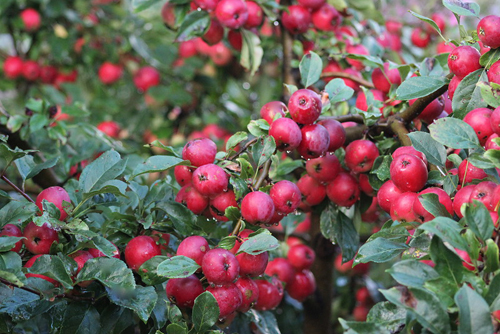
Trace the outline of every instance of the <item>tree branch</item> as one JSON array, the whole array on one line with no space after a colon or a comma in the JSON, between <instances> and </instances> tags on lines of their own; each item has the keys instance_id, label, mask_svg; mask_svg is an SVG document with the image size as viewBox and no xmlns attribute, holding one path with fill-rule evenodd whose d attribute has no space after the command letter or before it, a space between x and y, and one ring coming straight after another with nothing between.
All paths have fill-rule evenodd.
<instances>
[{"instance_id":1,"label":"tree branch","mask_svg":"<svg viewBox=\"0 0 500 334\"><path fill-rule=\"evenodd\" d=\"M355 122L359 124L363 124L364 120L362 116L358 114L346 114L348 115L332 116L320 116L318 119L319 121L327 119L333 119L338 121L342 123L347 122Z\"/></svg>"},{"instance_id":2,"label":"tree branch","mask_svg":"<svg viewBox=\"0 0 500 334\"><path fill-rule=\"evenodd\" d=\"M267 178L271 164L271 159L267 160L269 161L266 161L263 167L261 174L255 183L253 187L254 189L258 190L266 178Z\"/></svg>"},{"instance_id":3,"label":"tree branch","mask_svg":"<svg viewBox=\"0 0 500 334\"><path fill-rule=\"evenodd\" d=\"M330 77L337 78L343 78L351 80L365 87L370 89L374 88L373 84L370 82L362 78L351 75L347 73L341 72L326 72L321 74L320 78L332 78Z\"/></svg>"},{"instance_id":4,"label":"tree branch","mask_svg":"<svg viewBox=\"0 0 500 334\"><path fill-rule=\"evenodd\" d=\"M19 193L30 202L35 203L35 201L28 195L8 179L5 175L1 175L1 179L11 186L11 187Z\"/></svg>"},{"instance_id":5,"label":"tree branch","mask_svg":"<svg viewBox=\"0 0 500 334\"><path fill-rule=\"evenodd\" d=\"M446 84L436 91L424 97L418 98L414 103L399 114L399 116L405 123L409 123L414 119L419 116L422 111L434 100L443 94L448 90L448 84ZM453 76L453 74L449 74L446 78L451 79Z\"/></svg>"}]
</instances>

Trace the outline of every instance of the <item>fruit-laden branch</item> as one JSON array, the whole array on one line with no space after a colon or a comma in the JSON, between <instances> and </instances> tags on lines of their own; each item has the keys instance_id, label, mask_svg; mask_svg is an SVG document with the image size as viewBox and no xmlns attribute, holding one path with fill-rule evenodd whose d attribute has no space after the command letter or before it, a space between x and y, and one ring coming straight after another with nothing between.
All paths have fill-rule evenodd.
<instances>
[{"instance_id":1,"label":"fruit-laden branch","mask_svg":"<svg viewBox=\"0 0 500 334\"><path fill-rule=\"evenodd\" d=\"M344 144L346 145L350 143L355 140L363 138L363 137L368 129L367 125L361 124L360 125L349 127L346 128L346 139Z\"/></svg>"},{"instance_id":2,"label":"fruit-laden branch","mask_svg":"<svg viewBox=\"0 0 500 334\"><path fill-rule=\"evenodd\" d=\"M42 170L38 175L33 177L33 181L43 189L53 186L59 185L60 181L51 168ZM13 148L17 147L23 150L31 150L32 148L26 141L22 140L18 132L13 133L4 126L5 125L0 125L0 133L8 136L7 142L9 146ZM43 160L44 160L43 156L40 154L37 155Z\"/></svg>"},{"instance_id":3,"label":"fruit-laden branch","mask_svg":"<svg viewBox=\"0 0 500 334\"><path fill-rule=\"evenodd\" d=\"M351 80L365 87L370 89L374 88L374 85L370 82L362 78L351 75L347 73L341 72L326 72L321 74L320 78L343 78Z\"/></svg>"}]
</instances>

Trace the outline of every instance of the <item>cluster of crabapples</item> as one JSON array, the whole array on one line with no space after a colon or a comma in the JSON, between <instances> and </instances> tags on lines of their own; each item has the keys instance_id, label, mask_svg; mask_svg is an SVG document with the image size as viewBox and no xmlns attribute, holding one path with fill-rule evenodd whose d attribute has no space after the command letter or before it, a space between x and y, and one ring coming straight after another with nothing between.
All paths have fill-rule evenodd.
<instances>
[{"instance_id":1,"label":"cluster of crabapples","mask_svg":"<svg viewBox=\"0 0 500 334\"><path fill-rule=\"evenodd\" d=\"M33 222L29 222L22 231L17 224L6 224L0 231L0 236L23 237L14 246L11 251L19 253L22 251L23 245L26 251L33 255L28 260L23 267L30 268L40 256L50 253L52 244L59 242L59 234L56 227L45 223L39 226ZM60 213L59 220L64 221L68 215L65 210L71 202L69 195L64 188L55 186L46 189L39 193L35 202L40 211L43 212L43 202L46 201L52 203L59 209ZM73 275L74 278L83 267L86 261L92 258L106 256L101 251L95 248L90 248L85 250L78 250L69 255L77 264L77 268ZM38 274L27 273L25 277L36 277L44 279L57 286L59 283L55 280L49 277ZM113 253L113 257L119 258L119 251L117 247ZM85 287L92 282L79 282L80 286Z\"/></svg>"},{"instance_id":2,"label":"cluster of crabapples","mask_svg":"<svg viewBox=\"0 0 500 334\"><path fill-rule=\"evenodd\" d=\"M248 223L255 225L276 224L287 215L293 212L299 207L301 199L301 193L297 185L292 182L285 180L275 183L268 194L261 191L253 191L244 196L239 205L234 191L228 188L230 175L221 167L214 163L217 151L216 144L208 138L190 140L184 147L182 154L183 159L190 161L190 166L181 165L174 168L175 179L182 187L176 197L176 201L185 205L195 214L202 214L220 221L228 221L225 212L227 208L232 207L240 208L243 219Z\"/></svg>"},{"instance_id":3,"label":"cluster of crabapples","mask_svg":"<svg viewBox=\"0 0 500 334\"><path fill-rule=\"evenodd\" d=\"M201 267L196 274L183 278L172 278L168 280L166 287L167 298L180 307L192 308L196 297L205 291L209 291L215 298L219 306L220 312L219 319L230 319L238 312L246 312L251 308L262 311L275 309L280 303L286 290L292 298L301 301L314 292L316 286L314 277L309 269L314 261L315 257L314 251L307 246L302 244L294 246L289 249L287 258L277 257L270 261L268 251L255 255L242 252L238 253L239 249L253 231L249 230L242 230L239 235L233 248L229 250L218 248L211 249L206 239L200 236L190 236L181 242L177 250L177 255L181 255L191 258Z\"/></svg>"}]
</instances>

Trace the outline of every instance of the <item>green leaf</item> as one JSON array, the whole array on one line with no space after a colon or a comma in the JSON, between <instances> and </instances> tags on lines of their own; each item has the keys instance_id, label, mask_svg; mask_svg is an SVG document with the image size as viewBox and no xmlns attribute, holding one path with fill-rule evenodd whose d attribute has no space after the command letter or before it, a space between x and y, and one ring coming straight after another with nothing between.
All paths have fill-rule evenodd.
<instances>
[{"instance_id":1,"label":"green leaf","mask_svg":"<svg viewBox=\"0 0 500 334\"><path fill-rule=\"evenodd\" d=\"M46 311L50 308L50 301L43 299L37 294L18 288L12 288L4 284L0 284L0 300L2 301L0 304L0 313L5 313L15 318L27 320L37 314L40 314Z\"/></svg>"},{"instance_id":2,"label":"green leaf","mask_svg":"<svg viewBox=\"0 0 500 334\"><path fill-rule=\"evenodd\" d=\"M151 313L154 308L157 301L158 297L153 286L144 287L137 284L136 289L129 291L122 291L114 290L106 288L110 301L115 304L120 306L125 307L134 311L145 324L149 318Z\"/></svg>"},{"instance_id":3,"label":"green leaf","mask_svg":"<svg viewBox=\"0 0 500 334\"><path fill-rule=\"evenodd\" d=\"M355 256L359 243L359 235L355 228L352 220L347 217L344 213L336 210L333 203L329 202L328 206L322 212L320 218L320 229L323 236L331 241L336 243L340 246L342 253L342 261L344 263L350 260Z\"/></svg>"},{"instance_id":4,"label":"green leaf","mask_svg":"<svg viewBox=\"0 0 500 334\"><path fill-rule=\"evenodd\" d=\"M492 108L496 108L500 106L500 89L497 87L498 85L491 84L486 82L481 81L476 85L480 88L481 94L481 96L488 105L494 107Z\"/></svg>"},{"instance_id":5,"label":"green leaf","mask_svg":"<svg viewBox=\"0 0 500 334\"><path fill-rule=\"evenodd\" d=\"M484 270L487 274L488 273L494 272L500 268L499 258L500 258L498 245L491 239L486 240L486 248L487 246L485 257L486 257Z\"/></svg>"},{"instance_id":6,"label":"green leaf","mask_svg":"<svg viewBox=\"0 0 500 334\"><path fill-rule=\"evenodd\" d=\"M170 278L182 278L187 277L195 273L200 267L194 260L185 256L179 255L180 256L175 256L164 261L159 264L157 270L158 275Z\"/></svg>"},{"instance_id":7,"label":"green leaf","mask_svg":"<svg viewBox=\"0 0 500 334\"><path fill-rule=\"evenodd\" d=\"M183 323L182 325L180 324L174 323L176 324L171 324L167 326L167 333L170 334L187 334L188 332L188 330L186 324Z\"/></svg>"},{"instance_id":8,"label":"green leaf","mask_svg":"<svg viewBox=\"0 0 500 334\"><path fill-rule=\"evenodd\" d=\"M6 144L4 143L0 143L0 166L4 167L4 168L8 166L15 160L23 157L30 153L35 152L37 152L33 150L29 150L25 151L18 148L12 149ZM4 163L1 162L4 161Z\"/></svg>"},{"instance_id":9,"label":"green leaf","mask_svg":"<svg viewBox=\"0 0 500 334\"><path fill-rule=\"evenodd\" d=\"M440 278L447 281L446 283L452 285L456 290L460 286L466 269L462 266L462 260L453 252L445 246L439 237L434 236L431 242L430 253L432 260L435 264L434 270L439 273L441 277Z\"/></svg>"},{"instance_id":10,"label":"green leaf","mask_svg":"<svg viewBox=\"0 0 500 334\"><path fill-rule=\"evenodd\" d=\"M69 303L66 309L60 331L61 334L76 334L99 333L101 328L100 321L100 314L93 305L89 304L75 302L77 303Z\"/></svg>"},{"instance_id":11,"label":"green leaf","mask_svg":"<svg viewBox=\"0 0 500 334\"><path fill-rule=\"evenodd\" d=\"M480 8L479 5L473 2L464 2L460 0L443 0L443 5L454 13L460 16L472 16L479 17Z\"/></svg>"},{"instance_id":12,"label":"green leaf","mask_svg":"<svg viewBox=\"0 0 500 334\"><path fill-rule=\"evenodd\" d=\"M373 306L368 314L367 318L367 322L374 322L382 326L393 333L396 333L400 326L404 325L407 314L407 312L404 308L400 307L388 302L380 302Z\"/></svg>"},{"instance_id":13,"label":"green leaf","mask_svg":"<svg viewBox=\"0 0 500 334\"><path fill-rule=\"evenodd\" d=\"M134 12L137 13L138 13L149 8L150 7L160 2L162 0L132 0L132 2L131 4Z\"/></svg>"},{"instance_id":14,"label":"green leaf","mask_svg":"<svg viewBox=\"0 0 500 334\"><path fill-rule=\"evenodd\" d=\"M251 320L250 322L256 325L258 330L262 333L271 334L280 334L280 331L278 327L277 321L274 315L271 311L264 311L258 312L254 309L250 309L251 310L246 314L250 315Z\"/></svg>"},{"instance_id":15,"label":"green leaf","mask_svg":"<svg viewBox=\"0 0 500 334\"><path fill-rule=\"evenodd\" d=\"M442 34L442 32L438 25L430 18L424 16L414 12L410 10L409 12L414 16L421 20L422 21L427 23L433 27L443 39L445 39Z\"/></svg>"},{"instance_id":16,"label":"green leaf","mask_svg":"<svg viewBox=\"0 0 500 334\"><path fill-rule=\"evenodd\" d=\"M372 67L378 67L382 69L384 65L384 62L378 57L369 55L351 54L347 54L347 57L353 59L362 61L364 65Z\"/></svg>"},{"instance_id":17,"label":"green leaf","mask_svg":"<svg viewBox=\"0 0 500 334\"><path fill-rule=\"evenodd\" d=\"M386 270L399 284L404 285L411 287L423 287L426 281L438 278L439 274L430 266L417 260L410 259L396 262L390 269Z\"/></svg>"},{"instance_id":18,"label":"green leaf","mask_svg":"<svg viewBox=\"0 0 500 334\"><path fill-rule=\"evenodd\" d=\"M470 125L459 119L447 117L436 120L429 127L431 137L440 143L451 148L460 149L479 148L480 146L477 135L474 130Z\"/></svg>"},{"instance_id":19,"label":"green leaf","mask_svg":"<svg viewBox=\"0 0 500 334\"><path fill-rule=\"evenodd\" d=\"M345 84L345 81L339 78L335 78L329 82L324 88L328 95L329 100L332 105L335 103L342 102L349 100L354 94L354 90Z\"/></svg>"},{"instance_id":20,"label":"green leaf","mask_svg":"<svg viewBox=\"0 0 500 334\"><path fill-rule=\"evenodd\" d=\"M259 234L254 235L254 233L251 234L247 240L242 243L238 251L238 254L243 252L252 255L256 255L275 249L279 247L279 243L277 239L267 230L261 229Z\"/></svg>"},{"instance_id":21,"label":"green leaf","mask_svg":"<svg viewBox=\"0 0 500 334\"><path fill-rule=\"evenodd\" d=\"M490 214L488 210L482 202L475 200L466 206L465 213L465 219L467 223L471 230L475 233L477 237L484 241L491 238L494 228L493 222Z\"/></svg>"},{"instance_id":22,"label":"green leaf","mask_svg":"<svg viewBox=\"0 0 500 334\"><path fill-rule=\"evenodd\" d=\"M113 180L124 172L126 165L126 160L121 160L119 153L113 150L105 152L98 158L92 162L82 171L79 182L79 188L84 194L96 190L100 189L109 181Z\"/></svg>"},{"instance_id":23,"label":"green leaf","mask_svg":"<svg viewBox=\"0 0 500 334\"><path fill-rule=\"evenodd\" d=\"M60 257L52 255L43 255L37 258L32 267L28 268L28 272L35 274L45 275L58 281L67 289L72 289L73 283L71 277L72 275L70 270L65 264Z\"/></svg>"},{"instance_id":24,"label":"green leaf","mask_svg":"<svg viewBox=\"0 0 500 334\"><path fill-rule=\"evenodd\" d=\"M404 243L400 242L395 242L381 237L366 243L361 246L356 257L355 263L363 263L372 262L381 263L386 262L394 258L399 255L404 251L410 247Z\"/></svg>"},{"instance_id":25,"label":"green leaf","mask_svg":"<svg viewBox=\"0 0 500 334\"><path fill-rule=\"evenodd\" d=\"M267 136L262 140L261 145L256 145L255 147L259 158L255 160L258 161L257 166L257 170L265 163L269 160L276 150L276 144L274 138L271 136Z\"/></svg>"},{"instance_id":26,"label":"green leaf","mask_svg":"<svg viewBox=\"0 0 500 334\"><path fill-rule=\"evenodd\" d=\"M417 288L408 288L403 286L399 286L386 290L380 290L387 300L400 307L404 308L414 315L420 324L425 328L436 334L446 333L450 333L449 315L448 314L438 298L431 292Z\"/></svg>"},{"instance_id":27,"label":"green leaf","mask_svg":"<svg viewBox=\"0 0 500 334\"><path fill-rule=\"evenodd\" d=\"M495 166L493 162L487 157L486 158L483 154L477 153L472 153L467 159L471 164L478 168L485 169L495 168Z\"/></svg>"},{"instance_id":28,"label":"green leaf","mask_svg":"<svg viewBox=\"0 0 500 334\"><path fill-rule=\"evenodd\" d=\"M253 168L251 164L246 159L242 158L237 158L236 160L240 165L241 170L240 175L241 179L245 180L246 179L253 177L254 173L255 173Z\"/></svg>"},{"instance_id":29,"label":"green leaf","mask_svg":"<svg viewBox=\"0 0 500 334\"><path fill-rule=\"evenodd\" d=\"M402 82L396 91L397 98L403 100L407 100L414 99L426 96L436 91L442 87L447 83L447 79L444 77L420 76L411 77Z\"/></svg>"},{"instance_id":30,"label":"green leaf","mask_svg":"<svg viewBox=\"0 0 500 334\"><path fill-rule=\"evenodd\" d=\"M231 236L227 236L223 238L219 241L218 246L220 248L229 250L233 248L235 245L237 238L236 236L232 235Z\"/></svg>"},{"instance_id":31,"label":"green leaf","mask_svg":"<svg viewBox=\"0 0 500 334\"><path fill-rule=\"evenodd\" d=\"M241 210L236 207L230 206L225 209L225 215L230 221L234 221L234 222L238 221L241 217Z\"/></svg>"},{"instance_id":32,"label":"green leaf","mask_svg":"<svg viewBox=\"0 0 500 334\"><path fill-rule=\"evenodd\" d=\"M244 29L240 30L242 37L242 46L240 58L240 64L246 69L250 71L250 75L253 76L258 69L261 64L263 55L264 53L259 36L251 31Z\"/></svg>"},{"instance_id":33,"label":"green leaf","mask_svg":"<svg viewBox=\"0 0 500 334\"><path fill-rule=\"evenodd\" d=\"M279 176L283 176L288 175L298 168L300 168L304 166L304 161L302 160L293 160L289 161L281 162L276 171L276 175Z\"/></svg>"},{"instance_id":34,"label":"green leaf","mask_svg":"<svg viewBox=\"0 0 500 334\"><path fill-rule=\"evenodd\" d=\"M233 175L232 175L229 181L232 187L235 194L236 200L238 200L244 196L249 190L247 183L240 177Z\"/></svg>"},{"instance_id":35,"label":"green leaf","mask_svg":"<svg viewBox=\"0 0 500 334\"><path fill-rule=\"evenodd\" d=\"M427 194L419 195L419 200L422 205L429 213L435 217L446 217L451 218L451 217L444 205L439 202L439 197L437 194L431 193L425 193Z\"/></svg>"},{"instance_id":36,"label":"green leaf","mask_svg":"<svg viewBox=\"0 0 500 334\"><path fill-rule=\"evenodd\" d=\"M210 17L208 12L204 11L193 11L187 14L179 28L176 38L176 41L179 42L186 41L196 37L202 36L210 25Z\"/></svg>"},{"instance_id":37,"label":"green leaf","mask_svg":"<svg viewBox=\"0 0 500 334\"><path fill-rule=\"evenodd\" d=\"M485 298L486 302L490 305L490 309L492 310L496 310L500 309L500 275L495 275L490 283L489 288L488 286L488 291L485 296Z\"/></svg>"},{"instance_id":38,"label":"green leaf","mask_svg":"<svg viewBox=\"0 0 500 334\"><path fill-rule=\"evenodd\" d=\"M193 212L188 209L183 205L174 201L165 201L163 202L159 202L156 207L166 212L169 218L172 220L180 222L184 225L191 226L195 224L197 219Z\"/></svg>"},{"instance_id":39,"label":"green leaf","mask_svg":"<svg viewBox=\"0 0 500 334\"><path fill-rule=\"evenodd\" d=\"M259 120L252 120L248 123L247 128L250 133L256 137L266 136L269 129L269 125L268 122L262 119L257 119Z\"/></svg>"},{"instance_id":40,"label":"green leaf","mask_svg":"<svg viewBox=\"0 0 500 334\"><path fill-rule=\"evenodd\" d=\"M101 236L97 236L92 239L92 243L93 243L96 249L97 249L103 253L108 257L112 257L116 254L113 253L116 252L116 247L110 241L105 238Z\"/></svg>"},{"instance_id":41,"label":"green leaf","mask_svg":"<svg viewBox=\"0 0 500 334\"><path fill-rule=\"evenodd\" d=\"M344 333L347 334L390 334L391 332L383 327L377 323L373 322L366 322L346 321L342 318L338 318L339 322L342 326L345 331Z\"/></svg>"},{"instance_id":42,"label":"green leaf","mask_svg":"<svg viewBox=\"0 0 500 334\"><path fill-rule=\"evenodd\" d=\"M122 260L116 258L100 257L97 258L89 259L84 265L77 277L77 282L92 280L97 280L107 287L114 289L118 288L129 289L135 288L135 282L132 271Z\"/></svg>"},{"instance_id":43,"label":"green leaf","mask_svg":"<svg viewBox=\"0 0 500 334\"><path fill-rule=\"evenodd\" d=\"M289 95L291 95L298 90L298 87L294 85L284 84L283 84L287 89L289 93Z\"/></svg>"},{"instance_id":44,"label":"green leaf","mask_svg":"<svg viewBox=\"0 0 500 334\"><path fill-rule=\"evenodd\" d=\"M22 263L21 258L18 253L14 252L7 252L3 253L0 253L0 277L6 279L6 280L15 284L20 287L24 286L25 282L26 282L26 278L24 274L21 269L22 267Z\"/></svg>"},{"instance_id":45,"label":"green leaf","mask_svg":"<svg viewBox=\"0 0 500 334\"><path fill-rule=\"evenodd\" d=\"M376 176L379 180L384 182L390 178L390 165L392 161L392 156L388 155L383 155L385 156L381 156L377 157L370 172L370 174L376 175Z\"/></svg>"},{"instance_id":46,"label":"green leaf","mask_svg":"<svg viewBox=\"0 0 500 334\"><path fill-rule=\"evenodd\" d=\"M423 153L426 157L429 163L442 167L445 166L446 158L447 154L446 149L443 145L434 140L429 133L418 131L407 134L411 140L413 147L418 151Z\"/></svg>"},{"instance_id":47,"label":"green leaf","mask_svg":"<svg viewBox=\"0 0 500 334\"><path fill-rule=\"evenodd\" d=\"M2 236L1 236L0 237L0 252L7 252L11 250L15 245L18 241L25 239L25 237Z\"/></svg>"},{"instance_id":48,"label":"green leaf","mask_svg":"<svg viewBox=\"0 0 500 334\"><path fill-rule=\"evenodd\" d=\"M157 271L160 264L165 261L168 260L168 256L155 256L142 264L137 272L141 277L144 283L148 285L155 285L160 284L166 281L168 279L164 276L160 276Z\"/></svg>"},{"instance_id":49,"label":"green leaf","mask_svg":"<svg viewBox=\"0 0 500 334\"><path fill-rule=\"evenodd\" d=\"M489 69L491 65L499 60L500 60L500 48L495 48L497 49L491 49L487 52L485 54L481 55L480 61L480 65L485 68Z\"/></svg>"},{"instance_id":50,"label":"green leaf","mask_svg":"<svg viewBox=\"0 0 500 334\"><path fill-rule=\"evenodd\" d=\"M236 146L243 141L244 141L248 139L248 135L245 131L241 131L236 133L229 138L226 143L226 151L228 151Z\"/></svg>"},{"instance_id":51,"label":"green leaf","mask_svg":"<svg viewBox=\"0 0 500 334\"><path fill-rule=\"evenodd\" d=\"M487 107L487 104L481 96L481 89L477 82L484 81L488 81L486 72L482 68L471 73L461 80L460 84L458 85L454 94L452 104L453 116L462 120L468 112L474 109L485 107Z\"/></svg>"},{"instance_id":52,"label":"green leaf","mask_svg":"<svg viewBox=\"0 0 500 334\"><path fill-rule=\"evenodd\" d=\"M54 167L59 160L60 156L57 156L39 164L35 163L33 155L27 155L14 161L22 178L24 184L24 181L33 177L39 174L43 170Z\"/></svg>"},{"instance_id":53,"label":"green leaf","mask_svg":"<svg viewBox=\"0 0 500 334\"><path fill-rule=\"evenodd\" d=\"M308 54L304 55L299 65L299 67L301 78L301 82L304 87L308 87L312 85L317 82L320 78L323 66L321 58L315 53L311 51Z\"/></svg>"},{"instance_id":54,"label":"green leaf","mask_svg":"<svg viewBox=\"0 0 500 334\"><path fill-rule=\"evenodd\" d=\"M460 334L492 333L494 332L489 307L483 297L466 285L463 285L457 293L454 298L459 310L460 320L458 326L458 330Z\"/></svg>"},{"instance_id":55,"label":"green leaf","mask_svg":"<svg viewBox=\"0 0 500 334\"><path fill-rule=\"evenodd\" d=\"M127 184L120 180L109 180L99 185L89 192L84 194L83 198L86 199L102 194L112 194L118 196L122 196L126 197L125 194L127 188Z\"/></svg>"},{"instance_id":56,"label":"green leaf","mask_svg":"<svg viewBox=\"0 0 500 334\"><path fill-rule=\"evenodd\" d=\"M500 168L500 150L490 149L484 153L484 157L488 158L495 166L496 168Z\"/></svg>"},{"instance_id":57,"label":"green leaf","mask_svg":"<svg viewBox=\"0 0 500 334\"><path fill-rule=\"evenodd\" d=\"M147 173L162 172L174 167L178 165L189 165L189 162L173 156L160 155L156 155L149 158L143 163L138 165L134 170L131 177L128 179L131 180L140 175Z\"/></svg>"},{"instance_id":58,"label":"green leaf","mask_svg":"<svg viewBox=\"0 0 500 334\"><path fill-rule=\"evenodd\" d=\"M194 303L192 316L192 320L197 333L203 333L207 330L214 326L218 319L219 315L219 307L216 299L210 292L206 291L198 296L195 300Z\"/></svg>"},{"instance_id":59,"label":"green leaf","mask_svg":"<svg viewBox=\"0 0 500 334\"><path fill-rule=\"evenodd\" d=\"M454 247L463 250L467 251L468 247L467 244L460 234L462 227L454 220L450 218L444 217L437 217L432 220L421 225L418 228L434 234L438 236L445 242L449 243Z\"/></svg>"}]
</instances>

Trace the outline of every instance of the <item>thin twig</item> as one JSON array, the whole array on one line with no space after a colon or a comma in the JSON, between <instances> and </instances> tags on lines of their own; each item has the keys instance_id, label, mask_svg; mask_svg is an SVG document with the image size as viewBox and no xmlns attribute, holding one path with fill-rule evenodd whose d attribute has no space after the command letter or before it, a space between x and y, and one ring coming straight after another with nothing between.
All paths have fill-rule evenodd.
<instances>
[{"instance_id":1,"label":"thin twig","mask_svg":"<svg viewBox=\"0 0 500 334\"><path fill-rule=\"evenodd\" d=\"M253 187L254 189L258 190L268 175L271 164L271 159L269 159L264 165L261 174L255 183Z\"/></svg>"},{"instance_id":2,"label":"thin twig","mask_svg":"<svg viewBox=\"0 0 500 334\"><path fill-rule=\"evenodd\" d=\"M242 149L229 159L231 161L235 159L245 152L248 148L250 146L259 140L259 139L260 138L256 137L246 143Z\"/></svg>"},{"instance_id":3,"label":"thin twig","mask_svg":"<svg viewBox=\"0 0 500 334\"><path fill-rule=\"evenodd\" d=\"M348 79L358 84L370 89L374 88L374 85L370 82L362 78L351 75L347 73L341 72L326 72L321 74L320 78L341 78Z\"/></svg>"},{"instance_id":4,"label":"thin twig","mask_svg":"<svg viewBox=\"0 0 500 334\"><path fill-rule=\"evenodd\" d=\"M35 201L27 194L8 179L5 175L1 175L1 179L11 186L11 187L19 193L30 202L35 203Z\"/></svg>"}]
</instances>

